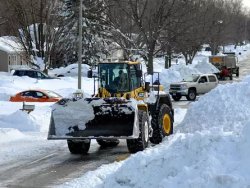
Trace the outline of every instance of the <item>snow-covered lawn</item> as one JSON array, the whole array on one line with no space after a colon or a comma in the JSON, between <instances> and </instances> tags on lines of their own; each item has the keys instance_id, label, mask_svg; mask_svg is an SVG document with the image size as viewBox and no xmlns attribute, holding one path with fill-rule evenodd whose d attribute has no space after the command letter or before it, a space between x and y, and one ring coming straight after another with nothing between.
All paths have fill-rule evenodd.
<instances>
[{"instance_id":1,"label":"snow-covered lawn","mask_svg":"<svg viewBox=\"0 0 250 188\"><path fill-rule=\"evenodd\" d=\"M248 136L250 120L250 103L248 98L250 95L250 77L246 77L242 82L224 85L220 85L209 93L199 98L199 100L191 104L190 108L187 110L179 108L175 109L175 133L171 136L165 139L162 144L149 148L142 152L133 155L124 161L102 166L98 169L92 172L88 172L80 178L64 184L60 187L158 187L246 187L250 186L250 159L248 155L250 154L250 140ZM71 96L77 87L77 77L64 77L59 80L38 80L26 77L18 77L12 76L6 73L0 73L0 164L6 163L15 160L22 160L28 157L33 157L48 150L52 145L61 144L61 141L46 141L50 117L52 103L35 103L35 110L29 114L20 110L22 107L22 103L12 103L8 101L10 96L25 89L32 89L39 88L52 90L65 97ZM157 59L155 62L156 69L161 72L160 77L161 82L165 87L167 92L170 83L179 81L193 73L206 73L215 71L214 67L207 63L207 54L203 53L199 53L195 59L194 65L183 66L183 60L180 59L177 65L173 65L171 69L166 70L162 67L164 64L163 59ZM82 87L86 96L90 96L93 91L93 80L82 76ZM238 48L237 53L242 52L241 59L245 59L249 51L244 51L243 48ZM243 47L249 50L249 47Z\"/></svg>"}]
</instances>

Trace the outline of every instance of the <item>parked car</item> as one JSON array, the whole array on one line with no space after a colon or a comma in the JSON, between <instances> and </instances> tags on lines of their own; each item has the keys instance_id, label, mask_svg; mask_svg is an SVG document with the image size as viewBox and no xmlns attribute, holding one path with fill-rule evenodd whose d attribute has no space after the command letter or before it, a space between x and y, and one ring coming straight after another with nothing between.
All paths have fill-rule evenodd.
<instances>
[{"instance_id":1,"label":"parked car","mask_svg":"<svg viewBox=\"0 0 250 188\"><path fill-rule=\"evenodd\" d=\"M27 90L20 92L15 95L10 97L10 101L13 102L56 102L63 98L62 97L62 96L52 91L48 90Z\"/></svg>"},{"instance_id":2,"label":"parked car","mask_svg":"<svg viewBox=\"0 0 250 188\"><path fill-rule=\"evenodd\" d=\"M193 75L193 78L189 80L184 81L177 83L170 84L169 94L170 94L175 101L179 101L180 100L182 96L186 96L187 100L195 101L197 95L202 94L204 94L208 92L214 88L218 85L218 80L216 75L214 74L201 74L199 75Z\"/></svg>"},{"instance_id":3,"label":"parked car","mask_svg":"<svg viewBox=\"0 0 250 188\"><path fill-rule=\"evenodd\" d=\"M53 77L49 76L41 71L40 70L30 69L17 69L15 70L14 71L13 76L27 76L32 78L41 79L54 79L57 77Z\"/></svg>"}]
</instances>

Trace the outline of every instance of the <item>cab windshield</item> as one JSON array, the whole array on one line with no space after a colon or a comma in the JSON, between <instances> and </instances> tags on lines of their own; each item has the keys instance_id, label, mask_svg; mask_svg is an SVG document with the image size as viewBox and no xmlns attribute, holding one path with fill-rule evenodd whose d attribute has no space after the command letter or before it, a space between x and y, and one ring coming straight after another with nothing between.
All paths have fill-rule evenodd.
<instances>
[{"instance_id":1,"label":"cab windshield","mask_svg":"<svg viewBox=\"0 0 250 188\"><path fill-rule=\"evenodd\" d=\"M196 82L198 80L199 76L200 75L194 75L187 77L182 81L189 82Z\"/></svg>"},{"instance_id":2,"label":"cab windshield","mask_svg":"<svg viewBox=\"0 0 250 188\"><path fill-rule=\"evenodd\" d=\"M101 63L103 64L99 64L100 82L100 86L104 88L111 93L125 92L129 91L128 69L128 65L127 64L119 63Z\"/></svg>"}]
</instances>

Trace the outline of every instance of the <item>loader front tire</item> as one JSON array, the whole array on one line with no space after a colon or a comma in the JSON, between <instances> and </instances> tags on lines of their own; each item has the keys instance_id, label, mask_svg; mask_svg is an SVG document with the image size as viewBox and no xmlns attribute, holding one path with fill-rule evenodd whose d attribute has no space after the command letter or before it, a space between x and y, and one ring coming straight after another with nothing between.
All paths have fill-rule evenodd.
<instances>
[{"instance_id":1,"label":"loader front tire","mask_svg":"<svg viewBox=\"0 0 250 188\"><path fill-rule=\"evenodd\" d=\"M69 151L73 154L87 154L89 150L91 141L90 139L88 139L81 141L76 141L78 142L71 140L67 140L68 147Z\"/></svg>"},{"instance_id":2,"label":"loader front tire","mask_svg":"<svg viewBox=\"0 0 250 188\"><path fill-rule=\"evenodd\" d=\"M96 139L97 143L103 148L110 147L114 147L118 145L119 144L119 140L117 139L108 140L106 139Z\"/></svg>"},{"instance_id":3,"label":"loader front tire","mask_svg":"<svg viewBox=\"0 0 250 188\"><path fill-rule=\"evenodd\" d=\"M143 151L146 147L147 148L149 140L149 126L147 113L145 111L139 110L138 113L139 125L140 135L139 133L139 138L135 139L127 139L127 146L130 153L135 153L139 151Z\"/></svg>"},{"instance_id":4,"label":"loader front tire","mask_svg":"<svg viewBox=\"0 0 250 188\"><path fill-rule=\"evenodd\" d=\"M159 144L163 139L164 137L173 134L173 119L172 114L170 109L166 104L162 104L159 108L155 113L152 118L151 124L153 129L153 134L151 138L150 139L151 143L155 144Z\"/></svg>"}]
</instances>

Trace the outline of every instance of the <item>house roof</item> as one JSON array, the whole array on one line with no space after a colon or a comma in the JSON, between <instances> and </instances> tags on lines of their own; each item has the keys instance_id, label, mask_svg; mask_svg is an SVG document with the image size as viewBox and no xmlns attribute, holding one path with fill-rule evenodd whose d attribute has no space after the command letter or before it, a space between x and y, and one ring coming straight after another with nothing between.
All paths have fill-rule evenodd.
<instances>
[{"instance_id":1,"label":"house roof","mask_svg":"<svg viewBox=\"0 0 250 188\"><path fill-rule=\"evenodd\" d=\"M4 37L0 37L0 50L8 53L13 53L23 51L22 45L18 41L17 37L11 36L2 36Z\"/></svg>"}]
</instances>

